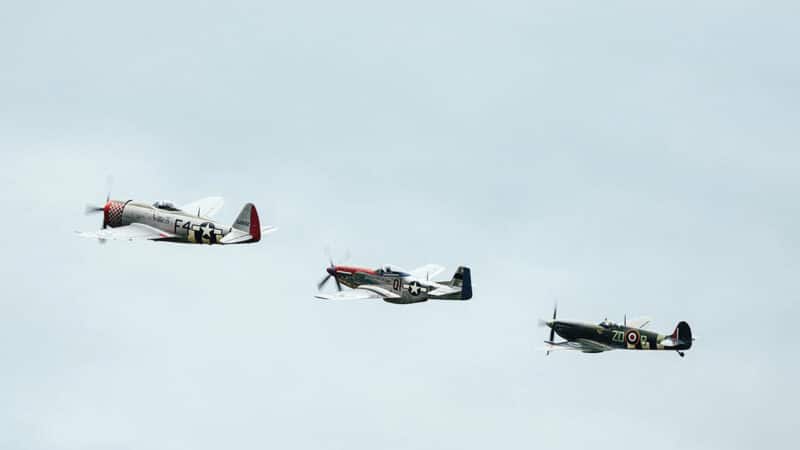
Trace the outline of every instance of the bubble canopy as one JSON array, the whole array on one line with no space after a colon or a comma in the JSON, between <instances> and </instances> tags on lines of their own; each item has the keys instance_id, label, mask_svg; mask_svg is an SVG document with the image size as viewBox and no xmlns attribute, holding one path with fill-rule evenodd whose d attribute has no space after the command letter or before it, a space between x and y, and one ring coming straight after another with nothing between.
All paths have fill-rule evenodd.
<instances>
[{"instance_id":1,"label":"bubble canopy","mask_svg":"<svg viewBox=\"0 0 800 450\"><path fill-rule=\"evenodd\" d=\"M404 277L410 275L405 271L397 266L385 265L375 270L377 274L383 276L399 276Z\"/></svg>"},{"instance_id":2,"label":"bubble canopy","mask_svg":"<svg viewBox=\"0 0 800 450\"><path fill-rule=\"evenodd\" d=\"M160 201L156 201L152 206L158 209L170 211L180 211L180 209L176 207L174 203L170 201L162 200Z\"/></svg>"}]
</instances>

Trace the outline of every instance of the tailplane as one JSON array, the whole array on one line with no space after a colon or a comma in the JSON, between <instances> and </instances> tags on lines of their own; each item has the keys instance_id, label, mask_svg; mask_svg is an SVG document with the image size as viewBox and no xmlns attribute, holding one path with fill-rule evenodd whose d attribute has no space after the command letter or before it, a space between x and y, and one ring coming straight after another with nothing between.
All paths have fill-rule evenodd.
<instances>
[{"instance_id":1,"label":"tailplane","mask_svg":"<svg viewBox=\"0 0 800 450\"><path fill-rule=\"evenodd\" d=\"M468 300L472 298L471 272L469 268L463 267L459 267L451 280L446 282L433 283L436 288L428 292L428 298L438 300Z\"/></svg>"}]
</instances>

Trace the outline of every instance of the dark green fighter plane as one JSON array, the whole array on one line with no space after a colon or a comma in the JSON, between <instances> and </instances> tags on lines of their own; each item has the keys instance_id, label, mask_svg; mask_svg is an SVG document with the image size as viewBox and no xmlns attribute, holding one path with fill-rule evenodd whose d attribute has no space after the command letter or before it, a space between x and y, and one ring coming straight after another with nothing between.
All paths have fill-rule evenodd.
<instances>
[{"instance_id":1,"label":"dark green fighter plane","mask_svg":"<svg viewBox=\"0 0 800 450\"><path fill-rule=\"evenodd\" d=\"M681 357L685 357L684 350L691 348L693 340L691 330L687 322L680 321L671 335L664 335L642 329L649 323L649 319L641 319L629 322L626 319L622 325L616 324L606 320L597 325L570 321L561 321L556 319L557 308L554 308L552 321L543 321L542 324L550 328L550 338L547 342L547 354L554 350L565 349L577 350L587 353L598 353L617 349L638 350L675 350ZM565 340L561 342L555 342L555 333Z\"/></svg>"}]
</instances>

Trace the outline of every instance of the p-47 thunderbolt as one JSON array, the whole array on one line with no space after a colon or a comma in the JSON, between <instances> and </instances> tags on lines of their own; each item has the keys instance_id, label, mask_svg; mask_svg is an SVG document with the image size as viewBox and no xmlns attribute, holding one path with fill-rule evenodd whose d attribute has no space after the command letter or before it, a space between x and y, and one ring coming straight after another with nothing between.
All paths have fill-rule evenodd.
<instances>
[{"instance_id":1,"label":"p-47 thunderbolt","mask_svg":"<svg viewBox=\"0 0 800 450\"><path fill-rule=\"evenodd\" d=\"M691 348L693 340L691 330L687 322L680 321L671 335L664 335L642 329L651 321L645 318L629 321L625 320L622 325L616 324L606 320L597 325L586 323L556 320L556 311L554 307L553 320L541 323L551 329L549 341L544 341L547 345L547 354L554 350L565 349L579 350L585 353L598 353L616 349L639 350L674 350L683 358L685 350ZM566 340L561 342L554 342L555 333Z\"/></svg>"},{"instance_id":2,"label":"p-47 thunderbolt","mask_svg":"<svg viewBox=\"0 0 800 450\"><path fill-rule=\"evenodd\" d=\"M110 239L121 240L149 240L163 242L207 244L241 244L258 242L264 234L275 231L274 227L261 228L258 214L255 206L250 203L246 204L232 225L221 224L210 218L221 209L224 202L221 197L210 197L179 207L170 202L162 201L151 204L132 201L111 200L109 195L104 206L87 206L86 214L103 212L103 229L93 232L77 233L83 237L94 238L102 242Z\"/></svg>"},{"instance_id":3,"label":"p-47 thunderbolt","mask_svg":"<svg viewBox=\"0 0 800 450\"><path fill-rule=\"evenodd\" d=\"M327 270L328 274L318 285L319 290L333 277L339 292L331 294L318 294L315 298L352 300L369 299L381 299L389 303L406 304L423 302L429 300L468 300L472 298L471 272L469 268L459 267L450 281L430 281L434 277L444 271L444 267L430 264L408 272L394 266L385 266L375 269L336 265L332 261ZM354 290L342 291L342 284Z\"/></svg>"}]
</instances>

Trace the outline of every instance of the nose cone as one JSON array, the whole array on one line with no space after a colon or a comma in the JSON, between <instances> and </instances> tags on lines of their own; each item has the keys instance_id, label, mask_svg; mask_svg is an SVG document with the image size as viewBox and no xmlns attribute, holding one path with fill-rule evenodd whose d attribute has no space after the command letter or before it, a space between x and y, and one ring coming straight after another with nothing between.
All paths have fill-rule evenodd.
<instances>
[{"instance_id":1,"label":"nose cone","mask_svg":"<svg viewBox=\"0 0 800 450\"><path fill-rule=\"evenodd\" d=\"M328 267L326 270L327 273L332 276L335 275L335 268L333 267Z\"/></svg>"},{"instance_id":2,"label":"nose cone","mask_svg":"<svg viewBox=\"0 0 800 450\"><path fill-rule=\"evenodd\" d=\"M104 206L103 209L103 228L107 227L109 223L109 215L112 204L112 201L109 200Z\"/></svg>"}]
</instances>

